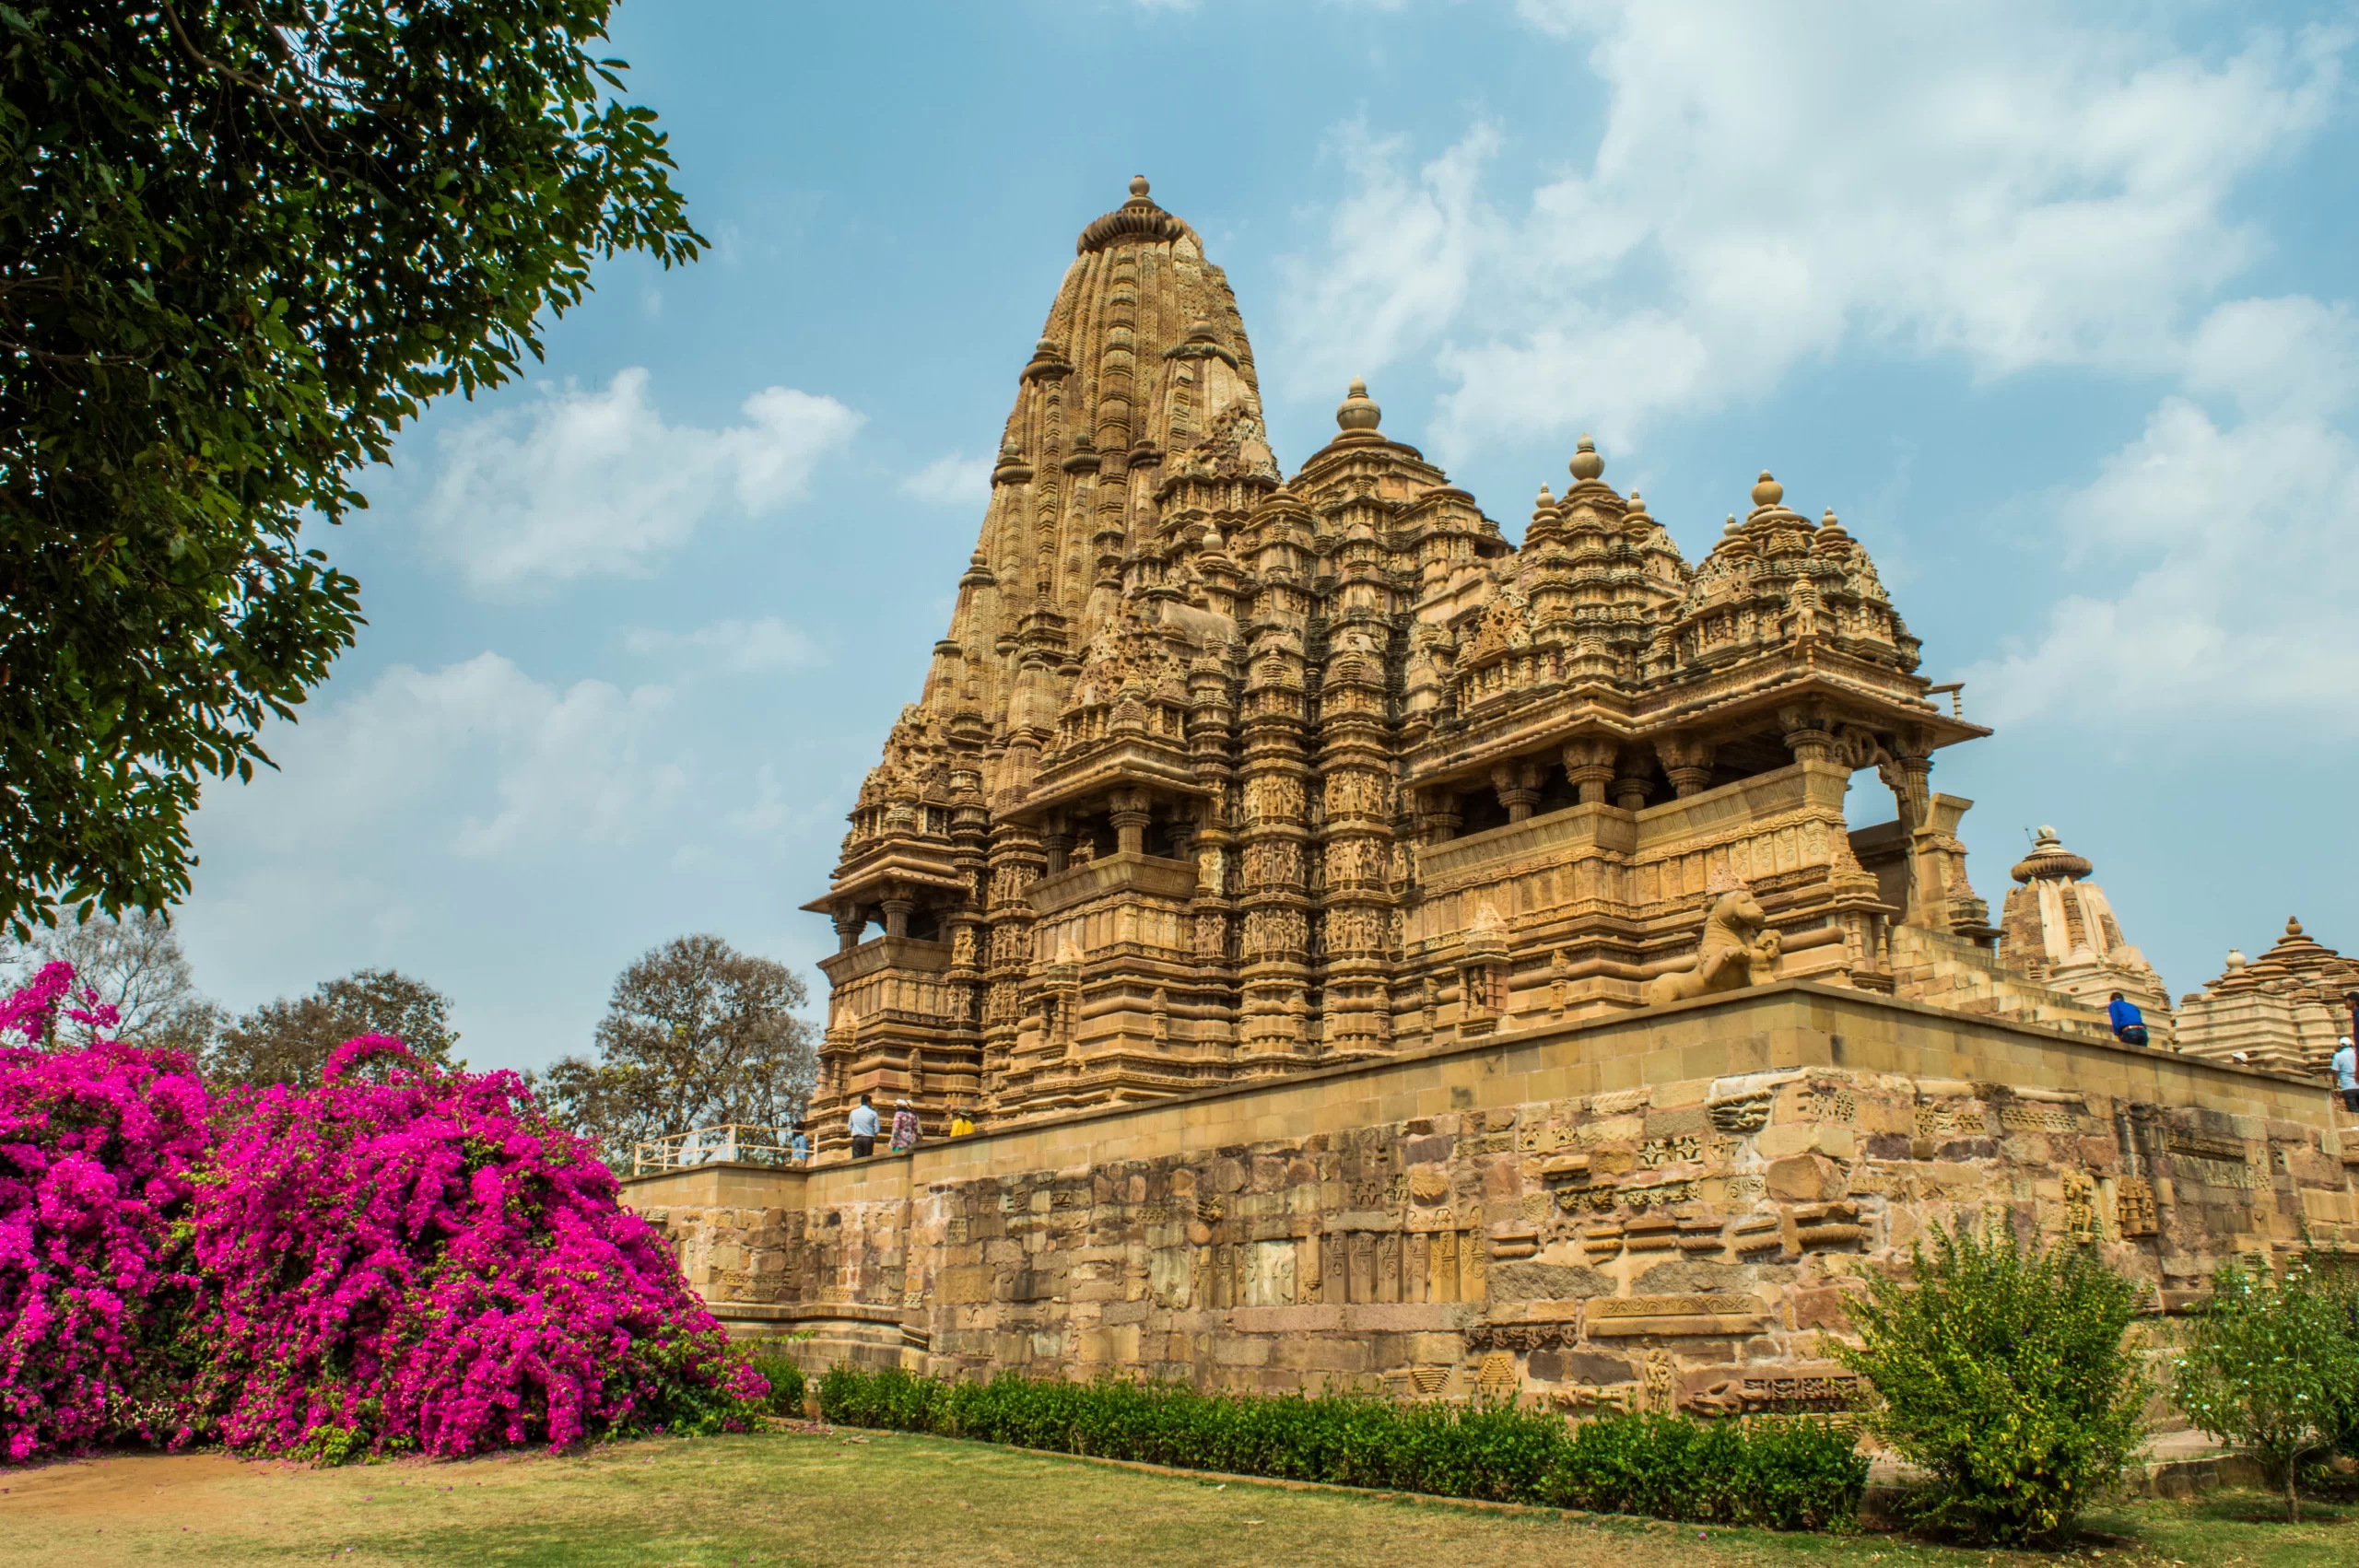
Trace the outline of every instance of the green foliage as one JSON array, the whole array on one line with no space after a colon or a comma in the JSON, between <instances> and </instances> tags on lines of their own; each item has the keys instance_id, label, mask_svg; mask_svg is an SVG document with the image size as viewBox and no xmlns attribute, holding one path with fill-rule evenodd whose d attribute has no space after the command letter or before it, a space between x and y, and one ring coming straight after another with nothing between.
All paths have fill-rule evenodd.
<instances>
[{"instance_id":1,"label":"green foliage","mask_svg":"<svg viewBox=\"0 0 2359 1568\"><path fill-rule=\"evenodd\" d=\"M769 1391L765 1401L769 1414L801 1418L807 1384L806 1375L780 1346L764 1344L754 1347L747 1352L747 1363L769 1382Z\"/></svg>"},{"instance_id":2,"label":"green foliage","mask_svg":"<svg viewBox=\"0 0 2359 1568\"><path fill-rule=\"evenodd\" d=\"M1612 1413L1578 1422L1502 1403L1394 1402L1363 1396L1207 1394L1181 1385L1105 1379L1087 1384L1035 1380L1006 1371L986 1382L947 1382L893 1370L865 1371L839 1363L819 1380L822 1412L833 1422L1195 1469L1445 1495L1789 1529L1838 1527L1854 1519L1868 1471L1847 1423L1813 1417L1707 1422L1683 1417Z\"/></svg>"},{"instance_id":3,"label":"green foliage","mask_svg":"<svg viewBox=\"0 0 2359 1568\"><path fill-rule=\"evenodd\" d=\"M2053 1536L2113 1484L2142 1438L2141 1411L2150 1386L2127 1331L2137 1308L2137 1288L2083 1246L2027 1247L2002 1224L1992 1237L1935 1229L1933 1252L1914 1248L1907 1281L1873 1276L1870 1298L1851 1309L1860 1346L1836 1346L1835 1354L1872 1384L1879 1400L1861 1413L1862 1425L1935 1482L1915 1504L1923 1523L2007 1545Z\"/></svg>"},{"instance_id":4,"label":"green foliage","mask_svg":"<svg viewBox=\"0 0 2359 1568\"><path fill-rule=\"evenodd\" d=\"M201 1060L206 1078L217 1084L319 1086L329 1057L347 1040L376 1034L399 1040L422 1062L447 1068L464 1066L452 1053L460 1036L449 1026L450 998L428 985L394 970L364 969L344 977L321 983L309 997L268 1001L222 1027L202 1050Z\"/></svg>"},{"instance_id":5,"label":"green foliage","mask_svg":"<svg viewBox=\"0 0 2359 1568\"><path fill-rule=\"evenodd\" d=\"M527 1081L556 1120L596 1142L611 1168L628 1173L638 1142L726 1122L787 1129L800 1115L816 1081L817 1043L810 1026L794 1012L809 1000L801 979L782 963L738 952L718 936L696 933L644 953L619 976L596 1035L597 1060L568 1056Z\"/></svg>"},{"instance_id":6,"label":"green foliage","mask_svg":"<svg viewBox=\"0 0 2359 1568\"><path fill-rule=\"evenodd\" d=\"M2290 1262L2281 1276L2253 1272L2232 1261L2215 1272L2212 1301L2192 1324L2172 1364L2172 1398L2200 1430L2253 1453L2271 1485L2283 1491L2290 1520L2298 1521L2297 1470L2303 1456L2359 1443L2359 1290L2349 1278L2324 1273L2308 1258Z\"/></svg>"},{"instance_id":7,"label":"green foliage","mask_svg":"<svg viewBox=\"0 0 2359 1568\"><path fill-rule=\"evenodd\" d=\"M251 776L263 721L292 713L356 635L358 585L298 540L306 520L333 522L364 501L356 480L429 397L497 386L540 349L536 323L581 299L593 257L638 249L671 265L698 252L651 111L617 102L619 63L596 59L610 0L18 0L0 6L0 920L23 934L58 906L166 908L189 888L187 821L203 777Z\"/></svg>"}]
</instances>

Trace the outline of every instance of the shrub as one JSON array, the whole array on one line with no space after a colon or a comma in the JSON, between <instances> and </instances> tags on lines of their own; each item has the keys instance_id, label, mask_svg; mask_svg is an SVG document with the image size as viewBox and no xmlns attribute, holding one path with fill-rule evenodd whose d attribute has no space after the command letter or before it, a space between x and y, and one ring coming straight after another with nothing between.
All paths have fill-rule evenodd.
<instances>
[{"instance_id":1,"label":"shrub","mask_svg":"<svg viewBox=\"0 0 2359 1568\"><path fill-rule=\"evenodd\" d=\"M745 1350L745 1358L752 1370L767 1381L769 1391L763 1404L772 1415L801 1417L807 1386L807 1375L780 1345L764 1343Z\"/></svg>"},{"instance_id":2,"label":"shrub","mask_svg":"<svg viewBox=\"0 0 2359 1568\"><path fill-rule=\"evenodd\" d=\"M583 1437L656 1425L696 1432L745 1427L765 1388L685 1284L670 1254L641 1220L619 1208L616 1179L584 1141L543 1118L512 1073L475 1074L419 1065L397 1041L369 1036L338 1048L318 1090L273 1085L252 1095L213 1154L212 1186L196 1210L193 1253L207 1286L198 1331L210 1363L200 1394L232 1447L458 1456L523 1443L560 1446ZM372 1082L354 1070L380 1057L397 1063Z\"/></svg>"},{"instance_id":3,"label":"shrub","mask_svg":"<svg viewBox=\"0 0 2359 1568\"><path fill-rule=\"evenodd\" d=\"M73 991L71 965L57 962L0 1006L0 1041L15 1034L25 1046L0 1046L0 1460L14 1462L127 1434L163 1439L178 1434L179 1412L166 1379L154 1376L190 1281L172 1255L171 1224L184 1211L194 1187L193 1167L208 1143L207 1098L185 1055L146 1050L102 1037L114 1027L114 1010ZM41 1050L60 1011L101 1037L87 1048L62 1053Z\"/></svg>"},{"instance_id":4,"label":"shrub","mask_svg":"<svg viewBox=\"0 0 2359 1568\"><path fill-rule=\"evenodd\" d=\"M2172 1398L2199 1429L2248 1450L2258 1458L2270 1483L2284 1492L2289 1521L2299 1522L2297 1472L2302 1456L2349 1443L2359 1432L2359 1295L2346 1281L2324 1278L2307 1258L2291 1261L2280 1278L2231 1262L2214 1274L2212 1301L2194 1321L2172 1366Z\"/></svg>"},{"instance_id":5,"label":"shrub","mask_svg":"<svg viewBox=\"0 0 2359 1568\"><path fill-rule=\"evenodd\" d=\"M1196 1469L1454 1496L1633 1513L1692 1521L1819 1529L1854 1518L1868 1469L1845 1422L1808 1417L1708 1423L1683 1417L1611 1413L1577 1423L1506 1403L1392 1402L1367 1397L1203 1393L1184 1385L1107 1379L1086 1384L1036 1380L1007 1371L983 1382L947 1382L895 1370L865 1371L840 1363L819 1379L821 1408L829 1421Z\"/></svg>"},{"instance_id":6,"label":"shrub","mask_svg":"<svg viewBox=\"0 0 2359 1568\"><path fill-rule=\"evenodd\" d=\"M2009 1545L2054 1535L2117 1480L2139 1443L2148 1381L2127 1331L2137 1306L2137 1288L2083 1247L2027 1248L2003 1225L1989 1240L1965 1230L1933 1232L1934 1251L1914 1248L1907 1282L1874 1276L1869 1298L1851 1308L1860 1347L1837 1346L1834 1353L1872 1384L1878 1398L1861 1413L1862 1424L1934 1481L1913 1504L1921 1522Z\"/></svg>"},{"instance_id":7,"label":"shrub","mask_svg":"<svg viewBox=\"0 0 2359 1568\"><path fill-rule=\"evenodd\" d=\"M113 1012L76 992L70 965L57 964L0 1005L0 1463L130 1437L176 1445L201 1437L329 1462L405 1450L447 1455L652 1428L699 1432L745 1427L769 1387L687 1290L668 1252L643 1223L620 1209L616 1181L582 1141L548 1123L513 1076L422 1068L394 1041L364 1037L337 1050L327 1084L210 1098L184 1056L112 1041ZM61 1014L96 1040L82 1049L50 1050Z\"/></svg>"}]
</instances>

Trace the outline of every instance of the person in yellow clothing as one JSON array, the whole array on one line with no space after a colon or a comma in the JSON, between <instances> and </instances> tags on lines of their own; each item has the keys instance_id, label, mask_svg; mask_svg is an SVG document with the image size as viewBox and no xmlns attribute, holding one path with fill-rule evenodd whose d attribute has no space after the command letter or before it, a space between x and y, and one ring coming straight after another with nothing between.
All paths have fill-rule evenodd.
<instances>
[{"instance_id":1,"label":"person in yellow clothing","mask_svg":"<svg viewBox=\"0 0 2359 1568\"><path fill-rule=\"evenodd\" d=\"M976 1129L968 1112L962 1107L957 1107L952 1110L949 1132L949 1137L956 1138L972 1135Z\"/></svg>"}]
</instances>

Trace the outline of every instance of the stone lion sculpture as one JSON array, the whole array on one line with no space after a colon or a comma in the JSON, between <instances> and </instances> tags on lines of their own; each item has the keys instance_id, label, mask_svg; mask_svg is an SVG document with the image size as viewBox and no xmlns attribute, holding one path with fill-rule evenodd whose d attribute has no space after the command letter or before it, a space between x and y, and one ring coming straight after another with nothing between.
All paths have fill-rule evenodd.
<instances>
[{"instance_id":1,"label":"stone lion sculpture","mask_svg":"<svg viewBox=\"0 0 2359 1568\"><path fill-rule=\"evenodd\" d=\"M1656 976L1647 983L1646 1004L1657 1005L1766 983L1775 978L1780 947L1779 933L1767 927L1765 913L1748 890L1739 886L1717 898L1707 918L1697 957L1691 966Z\"/></svg>"}]
</instances>

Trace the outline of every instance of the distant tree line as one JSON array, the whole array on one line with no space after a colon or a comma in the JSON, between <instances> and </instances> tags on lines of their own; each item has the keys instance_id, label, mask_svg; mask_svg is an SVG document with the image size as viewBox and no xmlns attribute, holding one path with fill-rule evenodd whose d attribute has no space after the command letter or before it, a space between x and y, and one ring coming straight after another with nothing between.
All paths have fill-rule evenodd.
<instances>
[{"instance_id":1,"label":"distant tree line","mask_svg":"<svg viewBox=\"0 0 2359 1568\"><path fill-rule=\"evenodd\" d=\"M650 950L618 977L589 1056L567 1056L526 1081L554 1119L593 1141L608 1163L626 1175L640 1141L723 1122L786 1127L800 1117L816 1080L816 1034L795 1012L809 1002L805 986L785 965L737 951L715 935L690 935ZM53 960L73 963L79 982L119 1011L116 1036L135 1045L184 1050L210 1080L222 1084L315 1086L334 1048L358 1035L391 1036L426 1061L463 1068L448 996L423 981L393 969L366 968L234 1015L202 994L170 925L161 917L133 909L41 932L37 941L0 952L0 969L15 984ZM56 1049L87 1046L92 1030L61 1014L51 1040Z\"/></svg>"}]
</instances>

